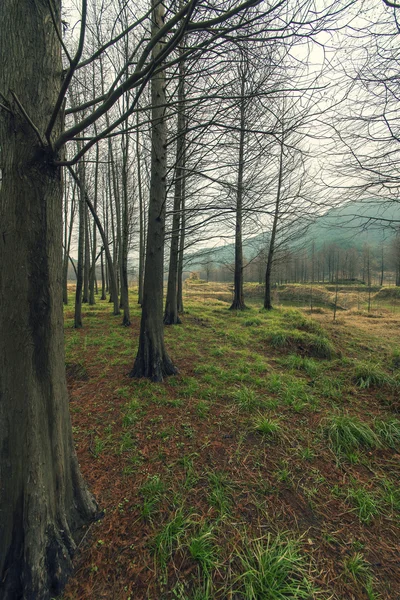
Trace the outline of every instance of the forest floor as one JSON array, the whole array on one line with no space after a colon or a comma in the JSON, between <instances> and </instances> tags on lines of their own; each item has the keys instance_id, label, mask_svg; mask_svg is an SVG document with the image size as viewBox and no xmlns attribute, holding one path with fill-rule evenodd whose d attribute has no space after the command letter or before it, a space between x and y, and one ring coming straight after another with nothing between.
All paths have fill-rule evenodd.
<instances>
[{"instance_id":1,"label":"forest floor","mask_svg":"<svg viewBox=\"0 0 400 600\"><path fill-rule=\"evenodd\" d=\"M280 308L267 313L255 305L242 313L229 312L229 303L193 293L187 299L182 324L165 329L166 346L180 373L161 384L128 378L137 348L140 314L135 295L131 292L132 327L121 327L121 317L112 316L110 303L97 300L96 306L84 305L82 330L73 329L73 301L65 310L66 362L74 436L82 472L105 515L87 529L75 559L75 569L62 600L229 600L337 599L346 600L395 600L400 598L400 416L400 316L384 309L372 319L367 313L341 312L334 323L331 312Z\"/></svg>"}]
</instances>

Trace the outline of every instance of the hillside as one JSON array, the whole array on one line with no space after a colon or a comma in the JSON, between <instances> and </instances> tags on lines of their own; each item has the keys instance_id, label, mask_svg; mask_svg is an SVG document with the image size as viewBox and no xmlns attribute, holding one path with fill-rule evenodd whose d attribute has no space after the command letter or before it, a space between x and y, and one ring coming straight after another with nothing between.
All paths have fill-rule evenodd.
<instances>
[{"instance_id":1,"label":"hillside","mask_svg":"<svg viewBox=\"0 0 400 600\"><path fill-rule=\"evenodd\" d=\"M388 242L394 235L396 224L400 225L400 203L385 204L380 201L369 200L354 202L349 202L338 208L329 209L324 215L317 217L308 229L307 233L292 243L292 247L307 247L314 241L316 249L325 245L336 244L344 248L353 247L360 251L365 244L375 247ZM228 264L234 262L234 243L215 247L202 249L188 256L186 260L186 268L192 270L199 270L204 267L207 262L212 262L216 265ZM269 231L265 233L250 237L243 242L243 252L247 260L251 259L267 244Z\"/></svg>"}]
</instances>

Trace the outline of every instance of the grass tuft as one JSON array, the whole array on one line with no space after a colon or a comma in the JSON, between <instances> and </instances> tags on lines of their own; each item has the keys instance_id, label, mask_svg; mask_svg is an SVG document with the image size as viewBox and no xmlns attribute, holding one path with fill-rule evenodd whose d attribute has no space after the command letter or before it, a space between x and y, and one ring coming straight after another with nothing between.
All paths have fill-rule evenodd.
<instances>
[{"instance_id":1,"label":"grass tuft","mask_svg":"<svg viewBox=\"0 0 400 600\"><path fill-rule=\"evenodd\" d=\"M354 509L361 522L366 524L370 523L374 516L377 516L380 512L377 500L370 492L363 488L350 488L346 498L351 501L355 508Z\"/></svg>"},{"instance_id":2,"label":"grass tuft","mask_svg":"<svg viewBox=\"0 0 400 600\"><path fill-rule=\"evenodd\" d=\"M337 454L350 454L355 450L363 446L372 448L380 446L379 439L370 426L355 417L347 415L333 415L328 421L325 427L325 434L328 439L332 450Z\"/></svg>"},{"instance_id":3,"label":"grass tuft","mask_svg":"<svg viewBox=\"0 0 400 600\"><path fill-rule=\"evenodd\" d=\"M270 438L276 438L280 436L281 432L281 426L278 420L272 419L261 414L259 414L254 421L254 427L256 431L260 433L264 436Z\"/></svg>"},{"instance_id":4,"label":"grass tuft","mask_svg":"<svg viewBox=\"0 0 400 600\"><path fill-rule=\"evenodd\" d=\"M358 362L355 368L354 380L357 386L362 389L377 388L394 385L393 379L382 370L378 364L367 362Z\"/></svg>"},{"instance_id":5,"label":"grass tuft","mask_svg":"<svg viewBox=\"0 0 400 600\"><path fill-rule=\"evenodd\" d=\"M377 435L383 444L391 448L396 449L400 447L400 422L397 418L393 417L385 420L376 419L374 423L374 427Z\"/></svg>"},{"instance_id":6,"label":"grass tuft","mask_svg":"<svg viewBox=\"0 0 400 600\"><path fill-rule=\"evenodd\" d=\"M241 598L248 600L280 600L289 599L296 600L313 598L316 591L308 579L308 560L299 552L299 544L291 540L286 540L279 536L274 539L269 535L265 538L256 540L248 544L246 549L239 556L243 572L238 578L239 588L237 592Z\"/></svg>"}]
</instances>

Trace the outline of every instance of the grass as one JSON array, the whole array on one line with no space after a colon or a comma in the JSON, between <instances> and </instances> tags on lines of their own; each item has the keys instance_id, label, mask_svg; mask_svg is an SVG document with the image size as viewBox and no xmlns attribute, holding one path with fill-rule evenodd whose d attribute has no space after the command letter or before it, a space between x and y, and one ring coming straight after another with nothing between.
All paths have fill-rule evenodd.
<instances>
[{"instance_id":1,"label":"grass","mask_svg":"<svg viewBox=\"0 0 400 600\"><path fill-rule=\"evenodd\" d=\"M241 411L252 412L255 408L259 408L262 404L262 403L255 390L244 386L233 392L232 396L235 403Z\"/></svg>"},{"instance_id":2,"label":"grass","mask_svg":"<svg viewBox=\"0 0 400 600\"><path fill-rule=\"evenodd\" d=\"M326 420L324 431L330 446L334 453L339 454L351 454L355 449L366 448L377 448L380 444L379 439L370 426L354 416L346 415L333 415Z\"/></svg>"},{"instance_id":3,"label":"grass","mask_svg":"<svg viewBox=\"0 0 400 600\"><path fill-rule=\"evenodd\" d=\"M106 517L91 527L76 557L76 573L63 595L63 600L91 600L95 597L149 599L214 600L258 598L331 598L366 598L388 600L400 596L400 574L396 564L400 522L400 471L396 454L399 448L398 390L393 359L398 326L356 315L342 314L335 324L330 313L309 316L300 310L276 309L270 312L254 307L242 314L230 312L228 301L197 299L195 290L184 300L188 312L182 316L182 326L165 328L166 347L181 373L160 384L126 377L133 363L139 331L140 310L132 294L132 328L123 328L111 314L108 303L98 302L85 317L83 330L71 329L71 305L67 310L66 344L68 364L81 366L83 377L73 368L68 374L71 414L79 464ZM376 365L393 383L360 388L354 377L359 364ZM331 346L331 359L321 359L310 346L319 337ZM275 348L267 341L272 334L285 339L283 346ZM382 555L391 568L378 568L374 557ZM392 322L400 323L400 314Z\"/></svg>"},{"instance_id":4,"label":"grass","mask_svg":"<svg viewBox=\"0 0 400 600\"><path fill-rule=\"evenodd\" d=\"M376 419L374 422L374 428L377 435L381 442L385 445L391 448L396 449L400 448L400 420L395 417L384 419Z\"/></svg>"},{"instance_id":5,"label":"grass","mask_svg":"<svg viewBox=\"0 0 400 600\"><path fill-rule=\"evenodd\" d=\"M142 498L141 513L144 519L151 519L153 516L160 502L165 491L165 487L159 475L153 475L148 477L145 483L140 487L139 492Z\"/></svg>"},{"instance_id":6,"label":"grass","mask_svg":"<svg viewBox=\"0 0 400 600\"><path fill-rule=\"evenodd\" d=\"M274 538L269 534L264 538L256 540L247 544L245 549L239 555L242 569L242 573L238 579L238 586L237 593L247 600L260 600L309 599L313 597L316 591L308 578L309 566L307 559L300 551L298 542L287 540L281 535Z\"/></svg>"},{"instance_id":7,"label":"grass","mask_svg":"<svg viewBox=\"0 0 400 600\"><path fill-rule=\"evenodd\" d=\"M218 567L218 549L217 540L214 534L212 526L206 524L201 527L200 530L191 536L188 543L188 550L191 558L197 562L204 573L209 574Z\"/></svg>"},{"instance_id":8,"label":"grass","mask_svg":"<svg viewBox=\"0 0 400 600\"><path fill-rule=\"evenodd\" d=\"M261 414L259 414L254 421L254 429L265 437L268 438L276 438L280 436L282 432L281 426L278 420L267 417Z\"/></svg>"},{"instance_id":9,"label":"grass","mask_svg":"<svg viewBox=\"0 0 400 600\"><path fill-rule=\"evenodd\" d=\"M188 518L184 515L183 508L178 508L172 517L153 538L151 542L151 546L154 552L158 562L162 570L166 570L167 563L171 556L173 551L177 546L189 526Z\"/></svg>"},{"instance_id":10,"label":"grass","mask_svg":"<svg viewBox=\"0 0 400 600\"><path fill-rule=\"evenodd\" d=\"M371 362L364 362L358 361L355 368L354 379L356 385L362 389L377 388L394 385L394 381L393 378L386 374L379 365Z\"/></svg>"},{"instance_id":11,"label":"grass","mask_svg":"<svg viewBox=\"0 0 400 600\"><path fill-rule=\"evenodd\" d=\"M381 508L378 499L366 489L362 488L351 488L348 490L347 499L354 505L354 510L362 523L369 524L373 518L381 512Z\"/></svg>"}]
</instances>

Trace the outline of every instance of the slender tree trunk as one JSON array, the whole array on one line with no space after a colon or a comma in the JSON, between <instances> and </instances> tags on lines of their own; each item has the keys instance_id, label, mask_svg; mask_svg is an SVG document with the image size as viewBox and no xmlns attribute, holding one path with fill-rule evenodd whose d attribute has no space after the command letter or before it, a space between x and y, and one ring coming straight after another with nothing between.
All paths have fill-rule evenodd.
<instances>
[{"instance_id":1,"label":"slender tree trunk","mask_svg":"<svg viewBox=\"0 0 400 600\"><path fill-rule=\"evenodd\" d=\"M104 259L103 257L104 249L103 247L101 250L101 273L102 287L101 300L106 300L106 287L105 278Z\"/></svg>"},{"instance_id":2,"label":"slender tree trunk","mask_svg":"<svg viewBox=\"0 0 400 600\"><path fill-rule=\"evenodd\" d=\"M184 314L183 295L183 263L184 259L185 239L186 223L185 200L185 177L182 183L182 191L181 214L180 233L179 244L178 267L177 297L177 302L178 314Z\"/></svg>"},{"instance_id":3,"label":"slender tree trunk","mask_svg":"<svg viewBox=\"0 0 400 600\"><path fill-rule=\"evenodd\" d=\"M283 152L284 148L283 133L280 146L280 156L279 169L277 193L275 205L274 215L270 241L268 253L267 264L265 276L265 284L264 307L267 310L272 310L271 285L271 278L273 261L275 249L275 244L276 236L280 213L280 207L283 173Z\"/></svg>"},{"instance_id":4,"label":"slender tree trunk","mask_svg":"<svg viewBox=\"0 0 400 600\"><path fill-rule=\"evenodd\" d=\"M240 115L239 155L236 206L236 220L235 243L235 258L234 281L234 295L232 304L229 310L244 310L246 307L244 302L243 287L243 257L242 234L242 223L243 219L242 215L243 195L244 156L245 136L246 120L245 122L246 112L245 97L246 71L243 64L243 71L241 74L241 92Z\"/></svg>"},{"instance_id":5,"label":"slender tree trunk","mask_svg":"<svg viewBox=\"0 0 400 600\"><path fill-rule=\"evenodd\" d=\"M84 215L84 258L83 281L83 294L82 303L89 303L89 287L90 265L90 243L89 224L88 211L85 203L83 199Z\"/></svg>"},{"instance_id":6,"label":"slender tree trunk","mask_svg":"<svg viewBox=\"0 0 400 600\"><path fill-rule=\"evenodd\" d=\"M139 111L137 114L137 134L136 141L137 163L138 190L139 202L139 262L138 285L138 302L141 306L143 298L143 282L145 258L145 214L145 209L144 205L141 172L140 147L139 116Z\"/></svg>"},{"instance_id":7,"label":"slender tree trunk","mask_svg":"<svg viewBox=\"0 0 400 600\"><path fill-rule=\"evenodd\" d=\"M90 272L89 287L89 304L94 306L95 302L95 287L97 287L96 278L96 266L95 262L96 258L96 245L97 241L96 236L96 224L93 220L92 247L91 268ZM97 213L98 188L99 166L99 143L96 146L96 158L94 186L94 209Z\"/></svg>"},{"instance_id":8,"label":"slender tree trunk","mask_svg":"<svg viewBox=\"0 0 400 600\"><path fill-rule=\"evenodd\" d=\"M71 558L76 548L74 537L78 528L97 516L97 508L80 475L72 438L65 374L61 275L62 269L62 193L61 170L52 166L52 150L46 145L41 145L8 90L12 90L43 136L61 85L62 68L59 44L46 0L1 0L0 5L0 21L2 28L0 39L0 89L6 94L12 114L3 112L0 116L0 136L2 183L0 191L0 303L0 482L0 596L2 600L47 600L61 591L72 568ZM59 0L53 0L52 6L61 27L61 8ZM62 129L59 121L54 129L57 136Z\"/></svg>"},{"instance_id":9,"label":"slender tree trunk","mask_svg":"<svg viewBox=\"0 0 400 600\"><path fill-rule=\"evenodd\" d=\"M166 127L165 108L166 104L165 85L165 71L161 68L158 73L152 77L151 87L152 103L152 141L150 195L148 223L148 227L141 324L140 330L139 347L133 368L131 372L131 377L148 377L155 381L162 381L165 376L175 374L177 370L172 363L166 351L164 343L163 318L163 269L165 226L166 174ZM153 0L153 29L152 36L156 35L163 24L164 10L162 5ZM163 45L159 42L153 51L158 55Z\"/></svg>"},{"instance_id":10,"label":"slender tree trunk","mask_svg":"<svg viewBox=\"0 0 400 600\"><path fill-rule=\"evenodd\" d=\"M178 107L176 161L174 201L173 210L172 229L168 281L166 302L164 316L164 324L168 325L181 323L178 313L177 290L178 264L179 244L179 230L181 218L182 192L182 185L184 177L185 142L185 109L184 105L185 95L185 82L184 61L182 60L179 66ZM180 52L183 53L183 47Z\"/></svg>"},{"instance_id":11,"label":"slender tree trunk","mask_svg":"<svg viewBox=\"0 0 400 600\"><path fill-rule=\"evenodd\" d=\"M120 261L121 269L121 300L123 311L123 326L130 326L131 322L130 317L128 279L128 257L129 235L129 217L128 194L128 166L129 144L129 137L127 132L123 137L122 144L123 163L122 166L122 194L121 217Z\"/></svg>"},{"instance_id":12,"label":"slender tree trunk","mask_svg":"<svg viewBox=\"0 0 400 600\"><path fill-rule=\"evenodd\" d=\"M83 161L78 162L79 182L79 223L78 246L77 275L75 298L74 328L82 328L82 306L83 274L84 248L85 230L85 212L86 210L84 197L85 191L85 170Z\"/></svg>"},{"instance_id":13,"label":"slender tree trunk","mask_svg":"<svg viewBox=\"0 0 400 600\"><path fill-rule=\"evenodd\" d=\"M84 190L79 178L71 167L67 168L83 192L85 201L97 226L100 235L102 239L104 249L109 269L110 283L110 288L113 293L114 291L114 310L113 314L118 315L120 314L118 302L118 298L116 278L111 255L106 235L99 218L87 194L86 190Z\"/></svg>"}]
</instances>

